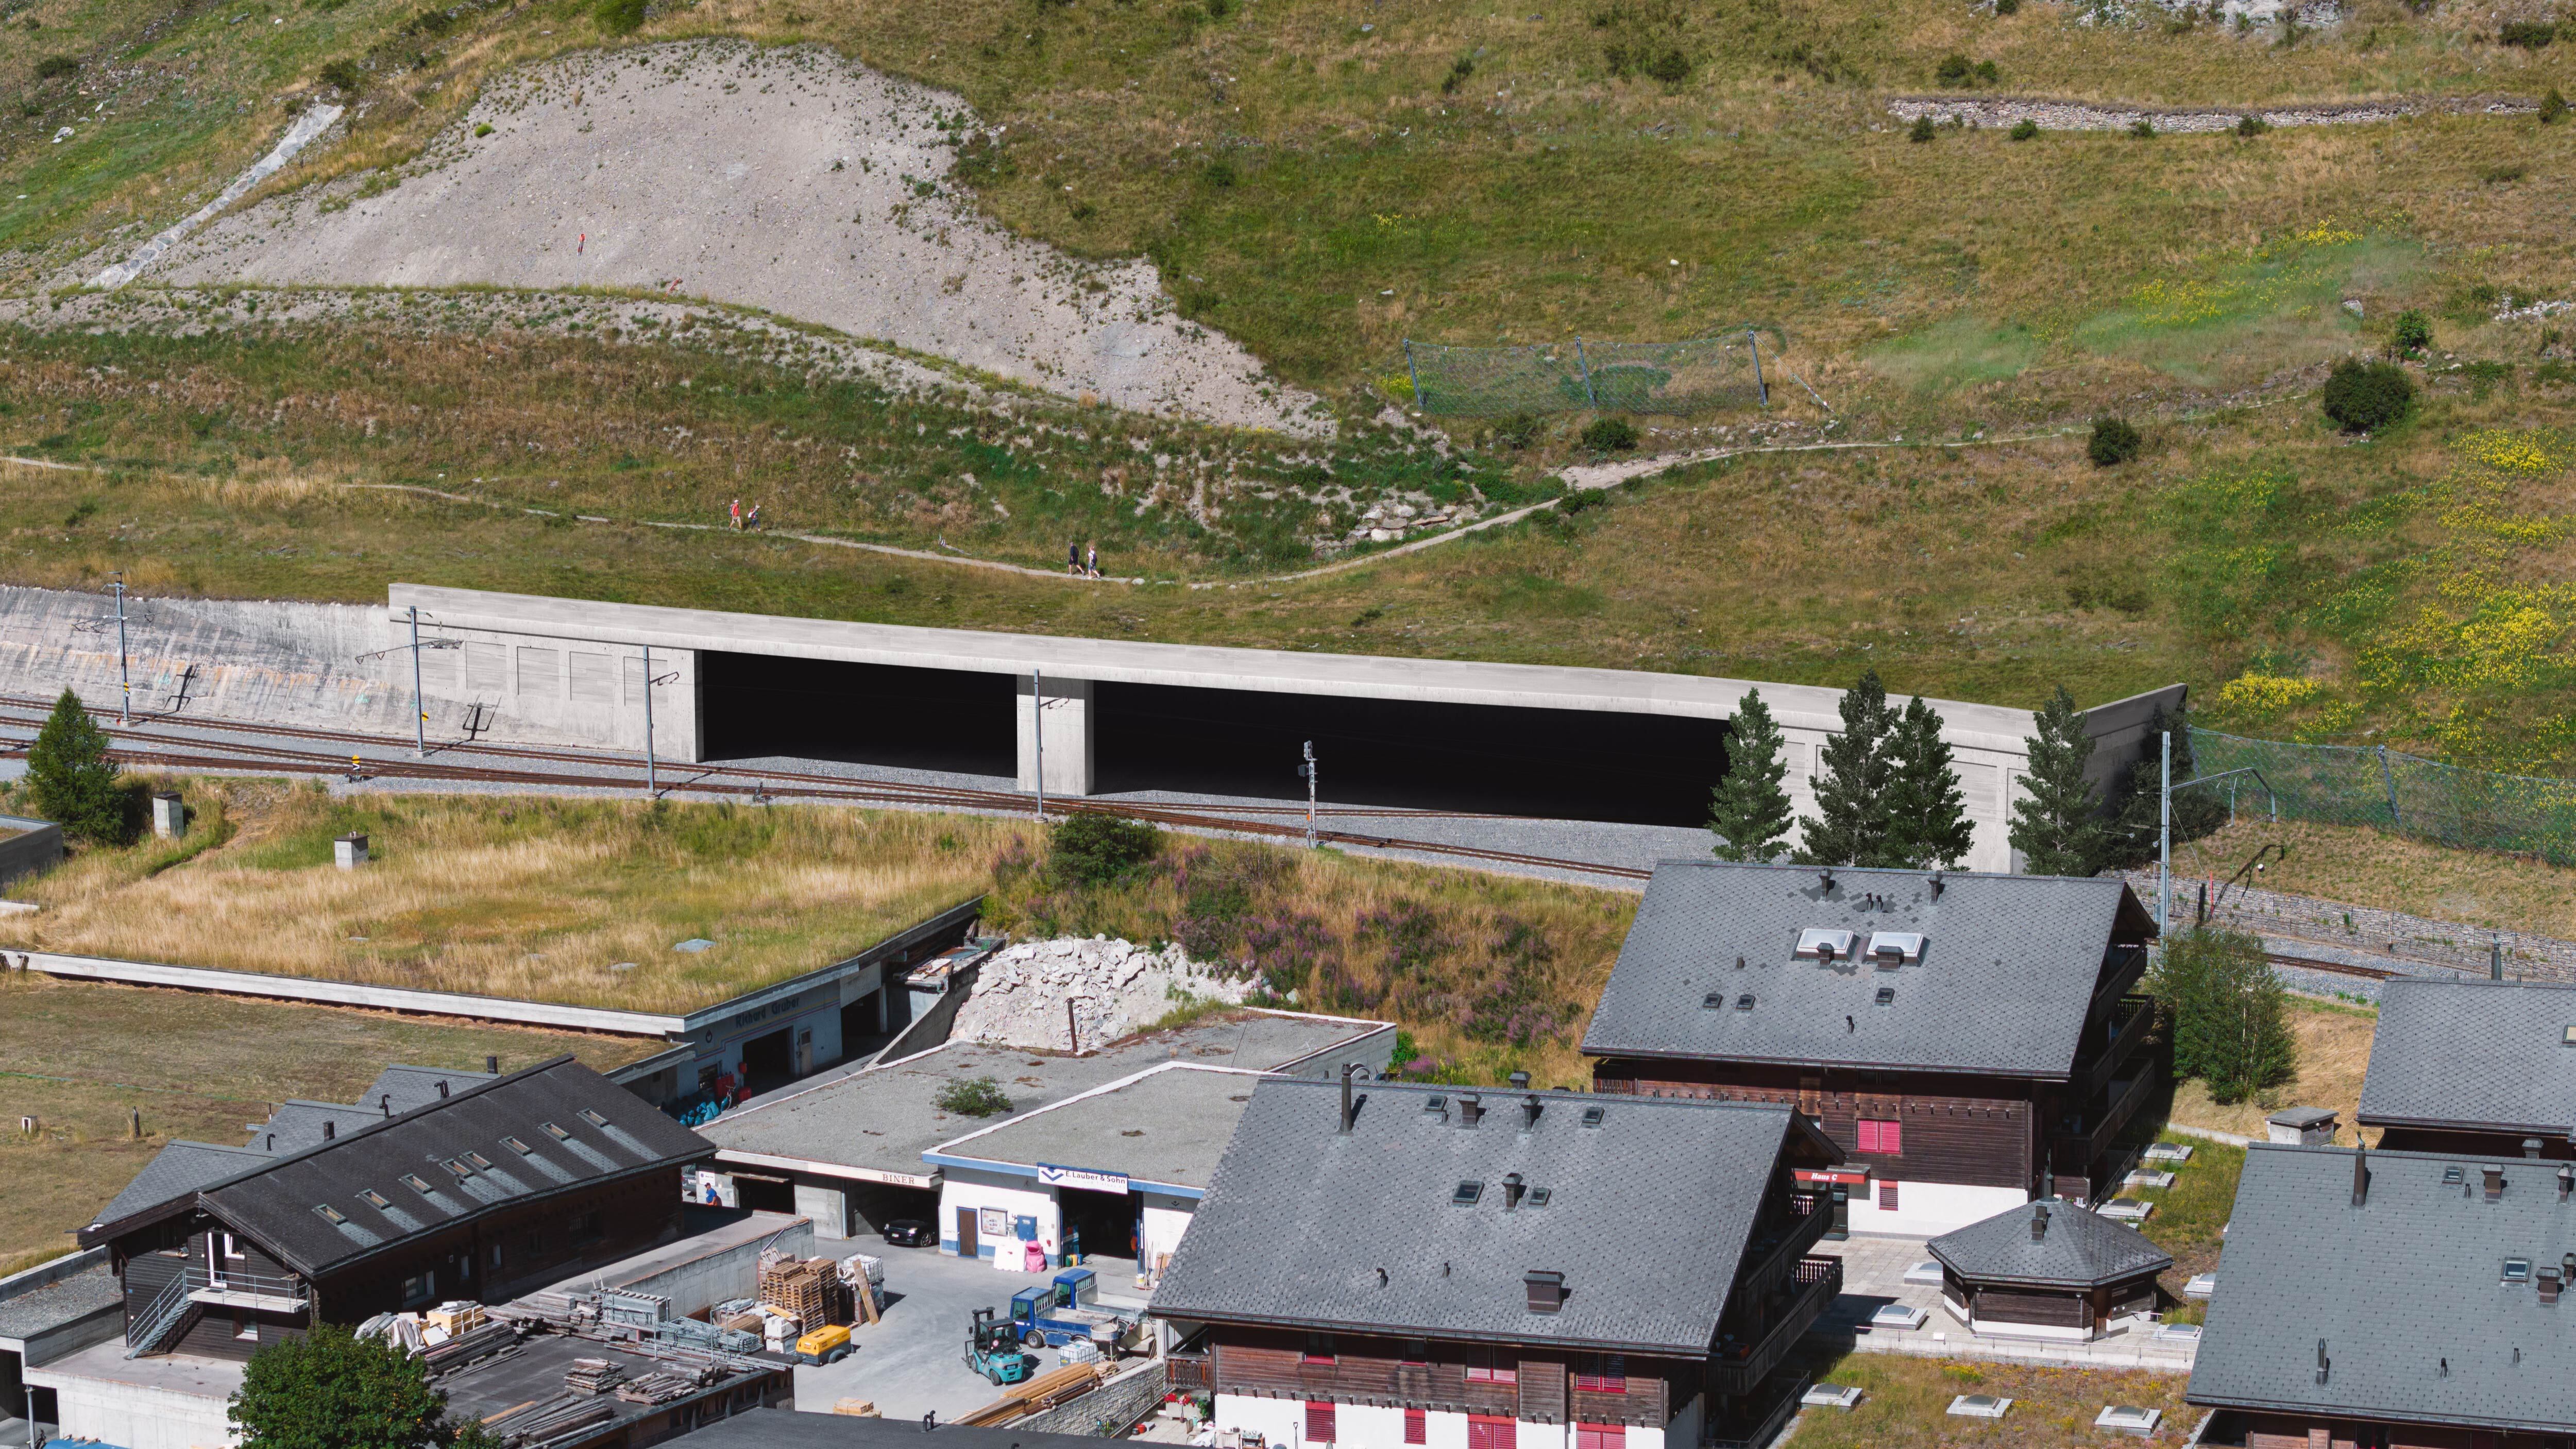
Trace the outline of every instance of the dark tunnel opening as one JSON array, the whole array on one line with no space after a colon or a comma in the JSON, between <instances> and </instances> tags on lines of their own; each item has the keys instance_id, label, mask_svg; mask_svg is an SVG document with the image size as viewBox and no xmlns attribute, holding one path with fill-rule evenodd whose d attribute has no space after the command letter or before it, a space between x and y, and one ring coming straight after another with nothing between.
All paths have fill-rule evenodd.
<instances>
[{"instance_id":1,"label":"dark tunnel opening","mask_svg":"<svg viewBox=\"0 0 2576 1449\"><path fill-rule=\"evenodd\" d=\"M1015 772L1015 680L1002 674L753 655L708 651L700 654L702 754L707 761L784 756L1009 778Z\"/></svg>"},{"instance_id":2,"label":"dark tunnel opening","mask_svg":"<svg viewBox=\"0 0 2576 1449\"><path fill-rule=\"evenodd\" d=\"M1440 809L1640 824L1695 826L1706 824L1711 789L1726 771L1723 722L1713 720L1593 711L1367 699L1102 682L1092 707L1098 793L1153 789L1301 800L1306 788L1297 770L1304 741L1313 741L1321 768L1321 799L1327 803Z\"/></svg>"}]
</instances>

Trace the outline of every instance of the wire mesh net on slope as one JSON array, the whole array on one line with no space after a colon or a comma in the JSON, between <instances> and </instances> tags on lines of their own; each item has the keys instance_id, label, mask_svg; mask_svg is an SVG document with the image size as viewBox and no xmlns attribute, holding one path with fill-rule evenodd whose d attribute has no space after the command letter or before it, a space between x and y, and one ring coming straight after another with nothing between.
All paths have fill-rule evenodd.
<instances>
[{"instance_id":1,"label":"wire mesh net on slope","mask_svg":"<svg viewBox=\"0 0 2576 1449\"><path fill-rule=\"evenodd\" d=\"M1590 410L1644 414L1680 415L1763 402L1764 386L1758 343L1749 333L1735 333L1678 342L1625 343L1586 341L1518 347L1465 347L1406 342L1405 349L1417 405L1426 415L1481 416Z\"/></svg>"},{"instance_id":2,"label":"wire mesh net on slope","mask_svg":"<svg viewBox=\"0 0 2576 1449\"><path fill-rule=\"evenodd\" d=\"M2275 791L2283 818L2335 825L2367 825L2439 844L2530 854L2559 865L2576 864L2576 780L2509 775L2473 770L2382 748L2300 744L2249 739L2197 728L2191 732L2196 767L2203 778L2250 767ZM2240 805L2262 799L2249 777L2239 777Z\"/></svg>"}]
</instances>

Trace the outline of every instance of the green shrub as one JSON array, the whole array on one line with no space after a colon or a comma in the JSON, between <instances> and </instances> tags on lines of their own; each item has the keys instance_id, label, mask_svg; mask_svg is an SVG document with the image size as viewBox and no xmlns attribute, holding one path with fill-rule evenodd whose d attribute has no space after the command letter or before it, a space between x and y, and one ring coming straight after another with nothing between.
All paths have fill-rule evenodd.
<instances>
[{"instance_id":1,"label":"green shrub","mask_svg":"<svg viewBox=\"0 0 2576 1449\"><path fill-rule=\"evenodd\" d=\"M2362 362L2348 358L2336 363L2325 387L2322 399L2323 413L2345 431L2359 433L2376 432L2405 418L2413 410L2416 389L2402 367L2385 361Z\"/></svg>"},{"instance_id":2,"label":"green shrub","mask_svg":"<svg viewBox=\"0 0 2576 1449\"><path fill-rule=\"evenodd\" d=\"M1049 862L1056 873L1071 884L1104 885L1156 856L1161 844L1160 832L1150 824L1103 814L1076 813L1050 831Z\"/></svg>"},{"instance_id":3,"label":"green shrub","mask_svg":"<svg viewBox=\"0 0 2576 1449\"><path fill-rule=\"evenodd\" d=\"M455 18L444 10L435 8L417 13L404 27L405 33L435 37L444 35L455 27Z\"/></svg>"},{"instance_id":4,"label":"green shrub","mask_svg":"<svg viewBox=\"0 0 2576 1449\"><path fill-rule=\"evenodd\" d=\"M2501 25L2498 35L2499 43L2506 46L2536 50L2548 46L2557 37L2554 24L2544 21L2512 21Z\"/></svg>"},{"instance_id":5,"label":"green shrub","mask_svg":"<svg viewBox=\"0 0 2576 1449\"><path fill-rule=\"evenodd\" d=\"M1559 516L1571 517L1608 506L1610 502L1609 489L1580 489L1564 495L1558 505Z\"/></svg>"},{"instance_id":6,"label":"green shrub","mask_svg":"<svg viewBox=\"0 0 2576 1449\"><path fill-rule=\"evenodd\" d=\"M1638 446L1639 438L1634 426L1622 417L1602 417L1586 426L1581 436L1583 446L1596 453L1630 451Z\"/></svg>"},{"instance_id":7,"label":"green shrub","mask_svg":"<svg viewBox=\"0 0 2576 1449\"><path fill-rule=\"evenodd\" d=\"M1962 88L1972 85L1974 77L1974 68L1972 62L1962 54L1954 52L1946 56L1939 62L1934 75L1935 83L1944 88Z\"/></svg>"},{"instance_id":8,"label":"green shrub","mask_svg":"<svg viewBox=\"0 0 2576 1449\"><path fill-rule=\"evenodd\" d=\"M344 58L321 67L319 78L325 83L346 94L354 94L360 90L363 84L363 74L354 60Z\"/></svg>"},{"instance_id":9,"label":"green shrub","mask_svg":"<svg viewBox=\"0 0 2576 1449\"><path fill-rule=\"evenodd\" d=\"M2141 118L2130 126L2130 135L2142 139L2151 139L2157 134L2155 129L2149 120Z\"/></svg>"},{"instance_id":10,"label":"green shrub","mask_svg":"<svg viewBox=\"0 0 2576 1449\"><path fill-rule=\"evenodd\" d=\"M2235 133L2241 138L2251 138L2259 136L2271 128L2268 122L2256 115L2248 114L2240 118L2235 128Z\"/></svg>"},{"instance_id":11,"label":"green shrub","mask_svg":"<svg viewBox=\"0 0 2576 1449\"><path fill-rule=\"evenodd\" d=\"M1203 171L1203 177L1209 185L1220 188L1230 188L1236 185L1239 178L1237 170L1230 160L1221 157L1209 161Z\"/></svg>"},{"instance_id":12,"label":"green shrub","mask_svg":"<svg viewBox=\"0 0 2576 1449\"><path fill-rule=\"evenodd\" d=\"M1497 420L1493 427L1493 433L1497 442L1516 451L1526 450L1542 436L1542 423L1536 415L1528 412L1513 413Z\"/></svg>"},{"instance_id":13,"label":"green shrub","mask_svg":"<svg viewBox=\"0 0 2576 1449\"><path fill-rule=\"evenodd\" d=\"M2110 467L2135 459L2142 447L2143 440L2139 431L2124 419L2104 415L2094 421L2087 447L2087 456L2097 467Z\"/></svg>"},{"instance_id":14,"label":"green shrub","mask_svg":"<svg viewBox=\"0 0 2576 1449\"><path fill-rule=\"evenodd\" d=\"M1667 85L1679 85L1688 80L1694 67L1690 59L1677 49L1669 49L1645 65L1645 72L1649 77Z\"/></svg>"},{"instance_id":15,"label":"green shrub","mask_svg":"<svg viewBox=\"0 0 2576 1449\"><path fill-rule=\"evenodd\" d=\"M1439 86L1443 94L1455 94L1475 70L1475 62L1472 56L1462 55L1457 58Z\"/></svg>"},{"instance_id":16,"label":"green shrub","mask_svg":"<svg viewBox=\"0 0 2576 1449\"><path fill-rule=\"evenodd\" d=\"M1999 69L1992 60L1979 61L1975 68L1975 77L1977 84L1989 86L1999 84Z\"/></svg>"},{"instance_id":17,"label":"green shrub","mask_svg":"<svg viewBox=\"0 0 2576 1449\"><path fill-rule=\"evenodd\" d=\"M2260 938L2245 933L2199 930L2177 935L2167 946L2148 988L2167 1016L2176 1078L2201 1078L2216 1102L2235 1103L2291 1081L2297 1070L2296 1044L2286 1020L2283 988L2272 972Z\"/></svg>"},{"instance_id":18,"label":"green shrub","mask_svg":"<svg viewBox=\"0 0 2576 1449\"><path fill-rule=\"evenodd\" d=\"M1205 0L1206 12L1210 19L1220 21L1225 19L1235 10L1235 0Z\"/></svg>"},{"instance_id":19,"label":"green shrub","mask_svg":"<svg viewBox=\"0 0 2576 1449\"><path fill-rule=\"evenodd\" d=\"M475 126L472 134L477 138L486 137L494 133L494 128L488 123L479 123Z\"/></svg>"},{"instance_id":20,"label":"green shrub","mask_svg":"<svg viewBox=\"0 0 2576 1449\"><path fill-rule=\"evenodd\" d=\"M2009 16L2018 12L2020 0L1994 0L1994 13L1998 16Z\"/></svg>"},{"instance_id":21,"label":"green shrub","mask_svg":"<svg viewBox=\"0 0 2576 1449\"><path fill-rule=\"evenodd\" d=\"M592 13L601 29L612 35L622 35L632 33L643 25L647 17L645 0L599 0Z\"/></svg>"},{"instance_id":22,"label":"green shrub","mask_svg":"<svg viewBox=\"0 0 2576 1449\"><path fill-rule=\"evenodd\" d=\"M39 59L34 68L34 74L40 79L54 79L68 77L77 73L82 67L81 61L75 57L67 55L51 55Z\"/></svg>"},{"instance_id":23,"label":"green shrub","mask_svg":"<svg viewBox=\"0 0 2576 1449\"><path fill-rule=\"evenodd\" d=\"M2418 353L2431 345L2432 339L2428 320L2420 310L2409 309L2400 313L2393 323L2389 345L2393 353L2406 356Z\"/></svg>"},{"instance_id":24,"label":"green shrub","mask_svg":"<svg viewBox=\"0 0 2576 1449\"><path fill-rule=\"evenodd\" d=\"M965 1116L981 1118L1011 1111L1013 1105L994 1077L982 1076L972 1079L952 1080L941 1088L935 1098L935 1104L940 1110Z\"/></svg>"},{"instance_id":25,"label":"green shrub","mask_svg":"<svg viewBox=\"0 0 2576 1449\"><path fill-rule=\"evenodd\" d=\"M1914 143L1927 143L1933 140L1936 134L1935 124L1930 115L1919 115L1908 132L1908 139Z\"/></svg>"},{"instance_id":26,"label":"green shrub","mask_svg":"<svg viewBox=\"0 0 2576 1449\"><path fill-rule=\"evenodd\" d=\"M2569 108L2568 103L2558 89L2553 87L2546 94L2539 107L2538 118L2542 124L2554 124L2565 116Z\"/></svg>"}]
</instances>

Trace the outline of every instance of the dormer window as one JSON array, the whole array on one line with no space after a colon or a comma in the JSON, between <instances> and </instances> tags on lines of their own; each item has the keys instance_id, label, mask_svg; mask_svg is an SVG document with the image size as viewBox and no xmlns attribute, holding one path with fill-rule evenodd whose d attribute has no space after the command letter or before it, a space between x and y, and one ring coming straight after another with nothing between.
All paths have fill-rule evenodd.
<instances>
[{"instance_id":1,"label":"dormer window","mask_svg":"<svg viewBox=\"0 0 2576 1449\"><path fill-rule=\"evenodd\" d=\"M464 1160L480 1171L488 1171L492 1169L493 1165L491 1161L478 1152L469 1152L464 1155Z\"/></svg>"},{"instance_id":2,"label":"dormer window","mask_svg":"<svg viewBox=\"0 0 2576 1449\"><path fill-rule=\"evenodd\" d=\"M502 1145L523 1156L532 1155L533 1149L522 1140L514 1136L506 1136L501 1139Z\"/></svg>"},{"instance_id":3,"label":"dormer window","mask_svg":"<svg viewBox=\"0 0 2576 1449\"><path fill-rule=\"evenodd\" d=\"M348 1221L344 1214L327 1204L315 1205L313 1210L327 1221L335 1226L343 1225Z\"/></svg>"},{"instance_id":4,"label":"dormer window","mask_svg":"<svg viewBox=\"0 0 2576 1449\"><path fill-rule=\"evenodd\" d=\"M431 1185L423 1178L415 1174L404 1174L400 1180L407 1186L426 1196L433 1192Z\"/></svg>"},{"instance_id":5,"label":"dormer window","mask_svg":"<svg viewBox=\"0 0 2576 1449\"><path fill-rule=\"evenodd\" d=\"M370 1189L362 1191L359 1195L363 1201L380 1210L385 1210L391 1207L390 1200L375 1190Z\"/></svg>"},{"instance_id":6,"label":"dormer window","mask_svg":"<svg viewBox=\"0 0 2576 1449\"><path fill-rule=\"evenodd\" d=\"M1451 1201L1453 1206L1473 1206L1480 1200L1483 1184L1482 1180L1461 1180L1453 1190Z\"/></svg>"},{"instance_id":7,"label":"dormer window","mask_svg":"<svg viewBox=\"0 0 2576 1449\"><path fill-rule=\"evenodd\" d=\"M568 1131L551 1122L543 1122L540 1127L549 1135L559 1141L570 1141L570 1135Z\"/></svg>"},{"instance_id":8,"label":"dormer window","mask_svg":"<svg viewBox=\"0 0 2576 1449\"><path fill-rule=\"evenodd\" d=\"M583 1109L578 1113L583 1119L595 1126L604 1127L609 1126L608 1119L598 1112L591 1109Z\"/></svg>"}]
</instances>

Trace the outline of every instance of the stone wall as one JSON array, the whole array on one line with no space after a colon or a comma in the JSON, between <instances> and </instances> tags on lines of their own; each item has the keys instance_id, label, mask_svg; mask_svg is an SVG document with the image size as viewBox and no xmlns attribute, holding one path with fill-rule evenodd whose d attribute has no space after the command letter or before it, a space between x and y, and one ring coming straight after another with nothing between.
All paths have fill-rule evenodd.
<instances>
[{"instance_id":1,"label":"stone wall","mask_svg":"<svg viewBox=\"0 0 2576 1449\"><path fill-rule=\"evenodd\" d=\"M1159 1357L1132 1364L1092 1391L1056 1407L1012 1422L1008 1427L1016 1431L1103 1436L1117 1436L1152 1413L1166 1394L1165 1366Z\"/></svg>"},{"instance_id":2,"label":"stone wall","mask_svg":"<svg viewBox=\"0 0 2576 1449\"><path fill-rule=\"evenodd\" d=\"M2335 959L2358 957L2382 960L2387 968L2406 974L2488 974L2493 953L2500 944L2506 978L2576 983L2576 942L2240 886L2221 893L2212 886L2211 925L2299 943L2314 943L2336 953ZM2176 927L2188 927L2198 912L2203 882L2177 878L2173 883ZM2152 912L2155 908L2156 876L2152 868L2127 874L2127 880Z\"/></svg>"}]
</instances>

